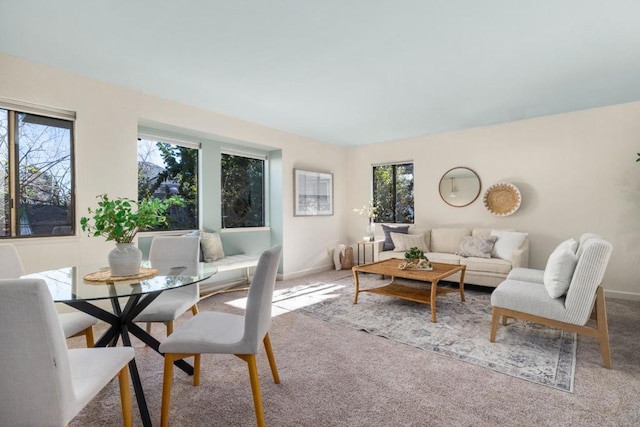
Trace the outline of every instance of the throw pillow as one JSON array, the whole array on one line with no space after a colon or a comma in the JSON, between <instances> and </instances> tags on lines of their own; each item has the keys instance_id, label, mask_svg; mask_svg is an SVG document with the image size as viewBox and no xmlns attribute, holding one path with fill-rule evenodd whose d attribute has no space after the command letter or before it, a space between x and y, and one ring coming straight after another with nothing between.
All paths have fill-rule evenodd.
<instances>
[{"instance_id":1,"label":"throw pillow","mask_svg":"<svg viewBox=\"0 0 640 427\"><path fill-rule=\"evenodd\" d=\"M465 257L472 257L491 258L492 251L497 238L496 236L469 236L467 237L463 237L460 247L456 254L457 255Z\"/></svg>"},{"instance_id":2,"label":"throw pillow","mask_svg":"<svg viewBox=\"0 0 640 427\"><path fill-rule=\"evenodd\" d=\"M218 233L211 233L202 231L200 234L201 242L201 246L203 253L203 257L205 262L211 262L225 257L224 251L220 237Z\"/></svg>"},{"instance_id":3,"label":"throw pillow","mask_svg":"<svg viewBox=\"0 0 640 427\"><path fill-rule=\"evenodd\" d=\"M394 245L390 235L390 232L407 234L408 232L409 226L390 226L383 224L381 226L384 233L385 238L383 246L383 251L394 250Z\"/></svg>"},{"instance_id":4,"label":"throw pillow","mask_svg":"<svg viewBox=\"0 0 640 427\"><path fill-rule=\"evenodd\" d=\"M512 257L514 251L521 247L528 234L529 233L516 232L497 230L492 230L491 235L497 237L492 253L492 257L511 261Z\"/></svg>"},{"instance_id":5,"label":"throw pillow","mask_svg":"<svg viewBox=\"0 0 640 427\"><path fill-rule=\"evenodd\" d=\"M394 251L399 251L404 252L412 248L412 247L416 247L424 252L428 252L428 247L425 241L424 234L408 234L391 232L390 235L394 245Z\"/></svg>"},{"instance_id":6,"label":"throw pillow","mask_svg":"<svg viewBox=\"0 0 640 427\"><path fill-rule=\"evenodd\" d=\"M572 238L561 243L551 254L548 259L544 274L544 284L548 294L552 298L557 298L563 295L569 288L571 281L578 259L576 252L578 246L578 242Z\"/></svg>"}]
</instances>

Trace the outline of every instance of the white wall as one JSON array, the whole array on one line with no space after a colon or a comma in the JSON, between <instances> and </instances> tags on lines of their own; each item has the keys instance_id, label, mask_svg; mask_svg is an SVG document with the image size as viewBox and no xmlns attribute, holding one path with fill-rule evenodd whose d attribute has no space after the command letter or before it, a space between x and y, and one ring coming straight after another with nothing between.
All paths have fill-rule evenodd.
<instances>
[{"instance_id":1,"label":"white wall","mask_svg":"<svg viewBox=\"0 0 640 427\"><path fill-rule=\"evenodd\" d=\"M283 274L291 276L328 267L332 264L326 248L360 239L365 231L366 219L350 211L354 207L362 207L370 197L371 164L383 162L413 160L415 165L416 223L424 227L468 225L522 230L531 233L531 267L543 268L548 255L560 241L587 231L599 233L614 244L614 253L605 279L610 295L640 298L640 286L637 280L640 270L640 164L635 163L636 152L640 151L640 103L627 104L444 134L347 149L132 91L5 55L0 54L0 97L76 111L76 198L79 217L94 203L96 194L105 193L115 196L136 197L136 149L137 127L140 122L162 123L172 128L187 129L196 135L221 141L241 142L282 151L282 200L278 210L282 215ZM445 204L439 197L437 189L441 176L453 166L466 166L476 171L482 180L482 190L499 181L509 181L518 186L524 198L520 211L509 217L495 217L485 210L480 199L467 207L455 208ZM76 237L14 240L29 272L79 263L103 262L112 245L80 234ZM334 173L334 215L323 217L293 217L293 168L301 168Z\"/></svg>"},{"instance_id":2,"label":"white wall","mask_svg":"<svg viewBox=\"0 0 640 427\"><path fill-rule=\"evenodd\" d=\"M531 247L530 267L544 268L548 256L558 243L570 237L578 237L584 232L595 232L612 242L614 249L605 280L609 296L640 299L640 164L634 163L640 148L640 103L631 103L431 136L397 141L354 148L349 151L349 180L352 184L350 204L354 207L362 206L370 195L371 164L412 159L414 163L416 225L427 228L449 226L476 226L496 228L510 228L529 232ZM457 208L444 204L438 193L438 181L446 171L455 166L468 166L479 175L482 183L481 196L470 206ZM510 217L498 217L489 213L483 205L482 196L487 188L500 181L512 182L521 190L523 199L520 209ZM354 214L349 217L349 236L351 240L359 239L365 228L365 220Z\"/></svg>"},{"instance_id":3,"label":"white wall","mask_svg":"<svg viewBox=\"0 0 640 427\"><path fill-rule=\"evenodd\" d=\"M333 263L326 252L326 245L333 245L341 239L344 219L341 213L329 217L293 219L293 202L292 169L302 165L310 169L328 171L335 174L334 179L345 179L347 157L345 148L310 139L122 88L6 55L0 53L0 97L77 112L75 145L76 165L76 197L78 218L86 213L87 206L95 206L95 196L102 193L131 198L137 197L137 152L136 145L138 124L161 123L171 130L182 129L202 139L245 144L275 150L282 150L282 158L277 159L282 168L282 198L271 202L282 205L273 207L272 211L283 218L275 218L283 231L270 234L274 244L282 238L283 248L283 275L328 268ZM80 234L76 237L67 237L28 239L14 239L28 272L77 264L104 262L112 245L97 238L90 238ZM335 203L338 211L344 210L346 188L339 184L335 189Z\"/></svg>"}]
</instances>

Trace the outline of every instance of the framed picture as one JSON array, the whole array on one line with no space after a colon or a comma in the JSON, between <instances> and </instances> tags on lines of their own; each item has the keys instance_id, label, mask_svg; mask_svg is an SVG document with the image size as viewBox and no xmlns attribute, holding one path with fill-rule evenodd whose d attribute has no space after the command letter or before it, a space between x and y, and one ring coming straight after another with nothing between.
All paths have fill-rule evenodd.
<instances>
[{"instance_id":1,"label":"framed picture","mask_svg":"<svg viewBox=\"0 0 640 427\"><path fill-rule=\"evenodd\" d=\"M326 173L294 169L294 216L310 216L333 215L333 175L330 173Z\"/></svg>"}]
</instances>

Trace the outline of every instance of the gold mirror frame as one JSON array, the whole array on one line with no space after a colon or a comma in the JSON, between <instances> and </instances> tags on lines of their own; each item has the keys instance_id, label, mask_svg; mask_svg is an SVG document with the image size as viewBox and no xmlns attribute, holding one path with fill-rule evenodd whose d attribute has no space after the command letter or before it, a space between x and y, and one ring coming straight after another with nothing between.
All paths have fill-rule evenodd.
<instances>
[{"instance_id":1,"label":"gold mirror frame","mask_svg":"<svg viewBox=\"0 0 640 427\"><path fill-rule=\"evenodd\" d=\"M446 172L442 177L439 183L439 193L443 201L449 205L455 207L464 207L469 205L475 201L479 196L481 191L481 182L477 173L471 169L466 167L454 167Z\"/></svg>"}]
</instances>

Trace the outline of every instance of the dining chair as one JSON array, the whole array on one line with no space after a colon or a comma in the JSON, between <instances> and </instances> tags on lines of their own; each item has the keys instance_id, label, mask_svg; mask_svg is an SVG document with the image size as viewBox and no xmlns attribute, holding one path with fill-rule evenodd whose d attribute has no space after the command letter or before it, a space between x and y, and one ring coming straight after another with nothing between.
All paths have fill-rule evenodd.
<instances>
[{"instance_id":1,"label":"dining chair","mask_svg":"<svg viewBox=\"0 0 640 427\"><path fill-rule=\"evenodd\" d=\"M280 381L269 337L273 293L282 250L279 244L261 254L247 296L245 315L238 315L220 312L202 312L190 319L182 325L160 345L159 351L165 355L163 382L161 421L163 427L168 426L171 388L173 379L173 365L174 361L194 356L194 372L193 383L196 387L199 383L201 354L232 354L247 362L258 427L265 424L256 360L256 356L261 340L264 345L274 381L278 385Z\"/></svg>"},{"instance_id":2,"label":"dining chair","mask_svg":"<svg viewBox=\"0 0 640 427\"><path fill-rule=\"evenodd\" d=\"M152 239L149 254L149 260L152 268L157 268L161 275L175 275L196 274L199 260L199 236L157 236ZM163 292L144 309L133 321L138 322L147 322L147 332L150 334L151 322L161 322L165 324L167 337L173 332L175 320L190 308L194 316L198 313L197 303L199 299L199 285L195 284Z\"/></svg>"},{"instance_id":3,"label":"dining chair","mask_svg":"<svg viewBox=\"0 0 640 427\"><path fill-rule=\"evenodd\" d=\"M132 426L131 396L129 386L128 364L134 357L134 350L130 347L68 349L52 297L43 279L0 279L0 356L0 413L2 417L0 424L14 426L65 426L107 385L118 375L124 426Z\"/></svg>"},{"instance_id":4,"label":"dining chair","mask_svg":"<svg viewBox=\"0 0 640 427\"><path fill-rule=\"evenodd\" d=\"M93 347L94 343L93 326L97 323L97 319L85 313L78 311L58 313L58 319L62 326L64 332L65 338L70 338L84 335L87 347ZM8 244L0 244L0 279L16 279L26 274L24 268L21 258L14 245Z\"/></svg>"}]
</instances>

